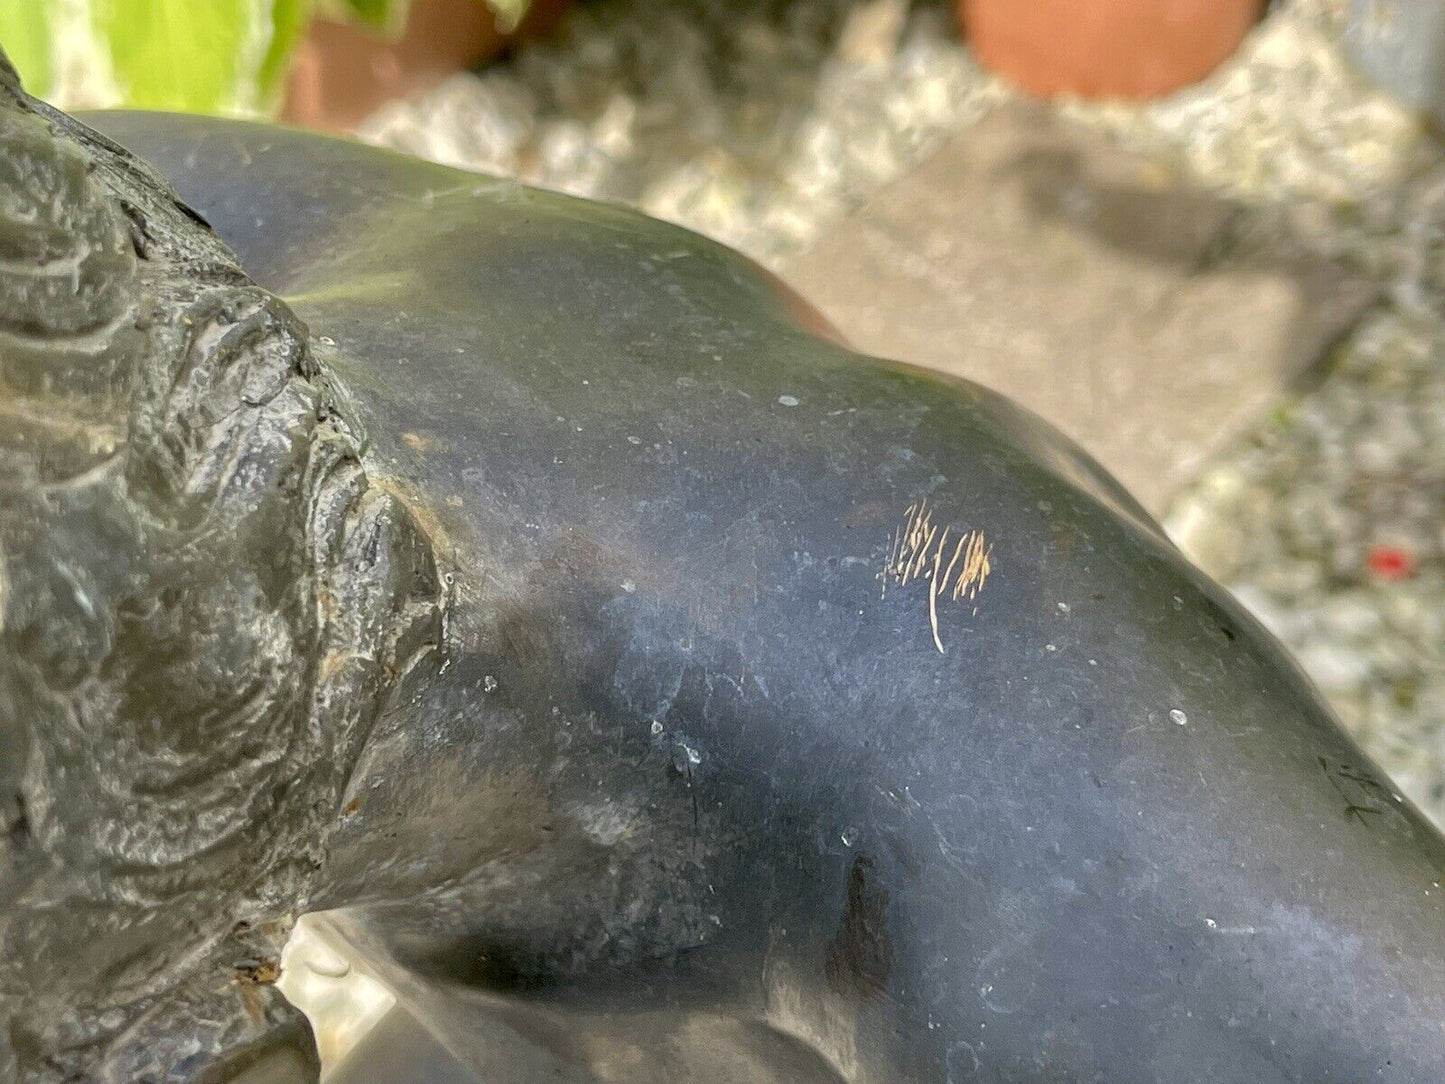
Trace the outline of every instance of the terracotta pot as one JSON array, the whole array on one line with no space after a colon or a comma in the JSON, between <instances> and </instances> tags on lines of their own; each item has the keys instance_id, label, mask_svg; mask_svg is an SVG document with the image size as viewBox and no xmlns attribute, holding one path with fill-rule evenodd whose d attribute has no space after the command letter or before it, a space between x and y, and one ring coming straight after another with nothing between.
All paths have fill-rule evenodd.
<instances>
[{"instance_id":1,"label":"terracotta pot","mask_svg":"<svg viewBox=\"0 0 1445 1084\"><path fill-rule=\"evenodd\" d=\"M1035 95L1046 96L1068 93L1091 97L1143 98L1160 95L1203 78L1233 52L1261 12L1265 0L958 0L958 10L966 37L981 63Z\"/></svg>"},{"instance_id":2,"label":"terracotta pot","mask_svg":"<svg viewBox=\"0 0 1445 1084\"><path fill-rule=\"evenodd\" d=\"M476 64L500 52L508 43L550 31L572 0L536 0L520 25L508 33L498 29L491 9L481 0L410 0L406 25L399 37L388 37L375 30L318 17L313 21L296 52L281 112L282 120L308 127L335 130L351 128L386 100L420 93L452 72Z\"/></svg>"}]
</instances>

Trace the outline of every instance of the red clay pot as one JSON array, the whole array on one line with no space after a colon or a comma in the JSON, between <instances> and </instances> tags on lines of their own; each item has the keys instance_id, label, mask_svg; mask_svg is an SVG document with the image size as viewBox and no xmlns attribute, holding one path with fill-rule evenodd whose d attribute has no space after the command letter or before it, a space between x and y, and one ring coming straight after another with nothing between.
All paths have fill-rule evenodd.
<instances>
[{"instance_id":1,"label":"red clay pot","mask_svg":"<svg viewBox=\"0 0 1445 1084\"><path fill-rule=\"evenodd\" d=\"M1067 93L1090 97L1145 98L1160 95L1201 79L1229 56L1259 17L1265 0L957 0L960 19L967 39L981 63L1035 95L1047 97Z\"/></svg>"},{"instance_id":2,"label":"red clay pot","mask_svg":"<svg viewBox=\"0 0 1445 1084\"><path fill-rule=\"evenodd\" d=\"M572 0L535 0L520 25L508 33L498 29L491 9L481 0L411 0L404 30L399 37L388 38L375 31L318 17L313 21L295 54L281 111L283 121L326 130L348 130L388 99L417 94L456 70L472 66L499 53L508 43L545 33L553 27Z\"/></svg>"}]
</instances>

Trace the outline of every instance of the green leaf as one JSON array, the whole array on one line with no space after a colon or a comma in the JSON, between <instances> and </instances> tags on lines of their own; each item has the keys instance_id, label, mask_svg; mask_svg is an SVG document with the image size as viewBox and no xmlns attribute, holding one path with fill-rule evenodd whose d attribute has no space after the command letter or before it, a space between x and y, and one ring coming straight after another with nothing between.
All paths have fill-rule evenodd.
<instances>
[{"instance_id":1,"label":"green leaf","mask_svg":"<svg viewBox=\"0 0 1445 1084\"><path fill-rule=\"evenodd\" d=\"M268 43L257 34L269 24L269 0L91 0L93 28L108 50L115 79L125 103L138 107L209 112L256 106L260 91L254 76ZM248 52L256 56L248 72L243 64Z\"/></svg>"},{"instance_id":2,"label":"green leaf","mask_svg":"<svg viewBox=\"0 0 1445 1084\"><path fill-rule=\"evenodd\" d=\"M311 16L313 7L311 0L273 0L271 16L271 40L259 67L257 78L261 108L268 112L274 111L288 71L291 55Z\"/></svg>"},{"instance_id":3,"label":"green leaf","mask_svg":"<svg viewBox=\"0 0 1445 1084\"><path fill-rule=\"evenodd\" d=\"M391 30L399 30L404 23L407 0L341 0L341 6L348 18L371 26Z\"/></svg>"},{"instance_id":4,"label":"green leaf","mask_svg":"<svg viewBox=\"0 0 1445 1084\"><path fill-rule=\"evenodd\" d=\"M47 0L0 0L0 44L19 73L28 92L35 95L47 95L51 84L51 64L49 28L45 10Z\"/></svg>"},{"instance_id":5,"label":"green leaf","mask_svg":"<svg viewBox=\"0 0 1445 1084\"><path fill-rule=\"evenodd\" d=\"M408 0L79 0L59 8L54 0L0 0L0 42L32 93L61 96L61 104L113 104L197 112L269 112L277 102L296 45L317 6L389 32L399 33L405 20ZM476 0L490 5L503 29L514 26L528 8L530 0ZM67 66L67 87L57 86L55 60L63 44L65 56L95 61Z\"/></svg>"}]
</instances>

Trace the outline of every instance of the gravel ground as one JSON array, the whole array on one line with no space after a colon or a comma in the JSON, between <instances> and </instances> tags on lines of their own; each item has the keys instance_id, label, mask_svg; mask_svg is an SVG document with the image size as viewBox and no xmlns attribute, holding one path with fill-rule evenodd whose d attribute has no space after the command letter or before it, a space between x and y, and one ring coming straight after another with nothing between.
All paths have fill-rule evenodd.
<instances>
[{"instance_id":1,"label":"gravel ground","mask_svg":"<svg viewBox=\"0 0 1445 1084\"><path fill-rule=\"evenodd\" d=\"M1140 152L1175 163L1317 248L1352 261L1387 284L1386 301L1322 362L1309 389L1280 404L1254 435L1207 469L1166 520L1173 537L1290 645L1350 728L1414 799L1445 824L1445 239L1445 156L1411 116L1355 75L1336 52L1343 0L1290 0L1279 5L1233 60L1203 84L1146 107L1063 103L1071 117L1107 128ZM630 204L704 232L774 266L881 185L902 174L1013 92L979 70L958 40L945 4L903 0L605 0L578 8L556 42L531 46L483 73L458 75L416 102L392 104L361 127L362 137L453 164L518 176L532 183Z\"/></svg>"},{"instance_id":2,"label":"gravel ground","mask_svg":"<svg viewBox=\"0 0 1445 1084\"><path fill-rule=\"evenodd\" d=\"M361 137L440 161L509 175L571 193L626 203L708 234L770 265L807 244L823 225L914 164L1005 96L1006 90L980 73L958 41L944 6L935 4L911 10L907 0L608 0L579 7L569 18L558 42L525 47L509 63L454 77L417 102L391 104L360 127Z\"/></svg>"}]
</instances>

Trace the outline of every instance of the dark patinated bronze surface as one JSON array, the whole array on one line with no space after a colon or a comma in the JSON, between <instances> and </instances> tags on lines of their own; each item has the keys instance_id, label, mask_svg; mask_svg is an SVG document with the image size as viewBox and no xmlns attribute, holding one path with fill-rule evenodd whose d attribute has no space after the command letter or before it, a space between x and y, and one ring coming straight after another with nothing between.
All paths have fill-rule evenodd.
<instances>
[{"instance_id":1,"label":"dark patinated bronze surface","mask_svg":"<svg viewBox=\"0 0 1445 1084\"><path fill-rule=\"evenodd\" d=\"M88 117L109 140L24 98L8 75L0 94L0 793L7 825L0 868L0 1075L27 1081L305 1079L315 1073L305 1023L274 993L275 953L297 913L321 910L458 1063L486 1081L1436 1081L1445 1062L1445 844L1339 729L1279 645L1181 557L1120 488L1052 430L980 388L855 354L799 328L795 301L743 259L687 232L626 212L297 132L234 122L133 114ZM159 167L187 204L109 138Z\"/></svg>"}]
</instances>

